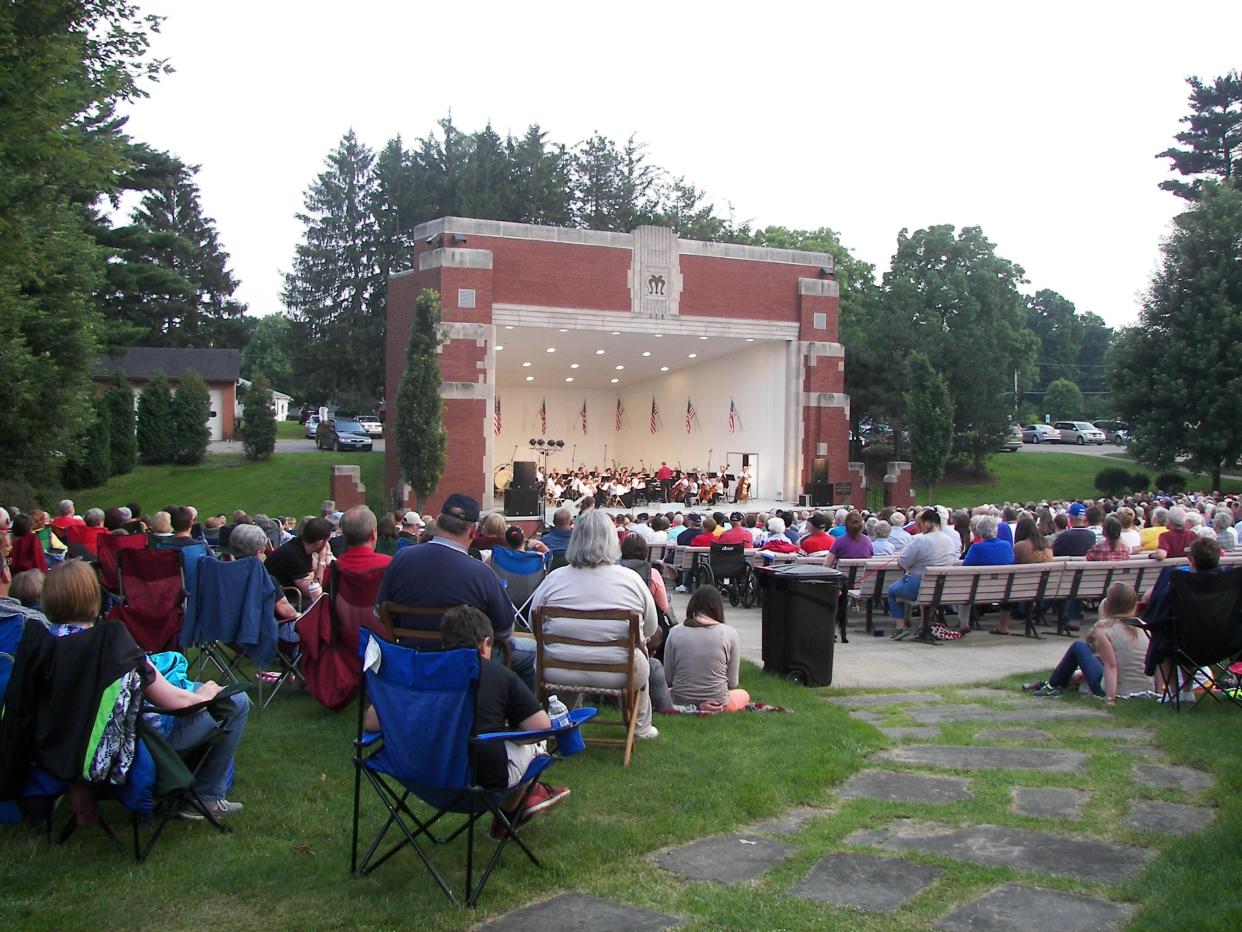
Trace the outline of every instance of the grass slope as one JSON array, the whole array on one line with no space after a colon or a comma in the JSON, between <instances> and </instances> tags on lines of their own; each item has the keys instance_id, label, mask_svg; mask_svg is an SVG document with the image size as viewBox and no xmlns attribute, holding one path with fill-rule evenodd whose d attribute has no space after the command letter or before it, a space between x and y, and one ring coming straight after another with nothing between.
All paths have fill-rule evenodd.
<instances>
[{"instance_id":1,"label":"grass slope","mask_svg":"<svg viewBox=\"0 0 1242 932\"><path fill-rule=\"evenodd\" d=\"M329 465L342 463L359 465L370 506L377 509L381 499L383 453L339 453L317 452L277 454L264 461L252 462L236 454L209 454L199 466L142 466L127 475L114 477L101 487L71 493L81 512L91 505L108 506L137 500L148 514L170 504L192 504L203 514L230 513L237 508L273 516L318 514L320 502L329 496Z\"/></svg>"}]
</instances>

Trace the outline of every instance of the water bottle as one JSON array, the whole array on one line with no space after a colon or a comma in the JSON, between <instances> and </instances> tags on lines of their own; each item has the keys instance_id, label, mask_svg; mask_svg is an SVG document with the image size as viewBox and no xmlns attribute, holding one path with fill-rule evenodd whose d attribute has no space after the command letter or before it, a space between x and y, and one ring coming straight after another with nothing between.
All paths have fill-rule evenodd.
<instances>
[{"instance_id":1,"label":"water bottle","mask_svg":"<svg viewBox=\"0 0 1242 932\"><path fill-rule=\"evenodd\" d=\"M548 707L547 711L550 718L552 728L557 729L568 727L570 723L570 719L568 710L564 703L559 700L556 695L550 695L548 701Z\"/></svg>"}]
</instances>

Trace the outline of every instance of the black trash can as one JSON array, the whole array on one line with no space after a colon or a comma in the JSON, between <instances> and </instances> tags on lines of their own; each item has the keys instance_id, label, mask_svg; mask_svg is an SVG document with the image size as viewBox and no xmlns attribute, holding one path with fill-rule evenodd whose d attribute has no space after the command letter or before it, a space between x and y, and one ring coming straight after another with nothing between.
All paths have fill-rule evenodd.
<instances>
[{"instance_id":1,"label":"black trash can","mask_svg":"<svg viewBox=\"0 0 1242 932\"><path fill-rule=\"evenodd\" d=\"M765 671L775 673L808 686L831 686L836 619L840 592L846 578L842 572L821 565L791 564L777 567L763 567L756 571L763 591L762 634L762 657Z\"/></svg>"}]
</instances>

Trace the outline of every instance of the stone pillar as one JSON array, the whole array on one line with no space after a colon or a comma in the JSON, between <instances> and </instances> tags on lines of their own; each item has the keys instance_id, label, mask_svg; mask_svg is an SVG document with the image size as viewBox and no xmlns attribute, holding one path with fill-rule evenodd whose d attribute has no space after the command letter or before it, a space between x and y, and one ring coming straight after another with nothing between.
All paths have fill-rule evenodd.
<instances>
[{"instance_id":1,"label":"stone pillar","mask_svg":"<svg viewBox=\"0 0 1242 932\"><path fill-rule=\"evenodd\" d=\"M800 376L802 385L800 467L799 494L812 479L813 462L816 457L826 457L828 461L828 481L834 485L849 483L851 491L848 501L854 497L858 476L853 473L848 462L849 444L849 397L844 392L845 350L838 340L839 302L839 285L833 278L801 278L799 282L799 356L802 371L791 375Z\"/></svg>"},{"instance_id":2,"label":"stone pillar","mask_svg":"<svg viewBox=\"0 0 1242 932\"><path fill-rule=\"evenodd\" d=\"M366 504L366 489L360 478L360 467L356 465L332 465L330 469L330 479L329 498L335 501L338 510L342 512L358 505Z\"/></svg>"},{"instance_id":3,"label":"stone pillar","mask_svg":"<svg viewBox=\"0 0 1242 932\"><path fill-rule=\"evenodd\" d=\"M896 461L887 463L886 474L884 478L885 490L884 502L885 506L906 510L913 506L915 502L912 479L912 468L909 462Z\"/></svg>"},{"instance_id":4,"label":"stone pillar","mask_svg":"<svg viewBox=\"0 0 1242 932\"><path fill-rule=\"evenodd\" d=\"M852 482L851 497L847 498L844 503L858 509L865 507L866 503L866 483L865 464L858 462L849 462L848 469Z\"/></svg>"}]
</instances>

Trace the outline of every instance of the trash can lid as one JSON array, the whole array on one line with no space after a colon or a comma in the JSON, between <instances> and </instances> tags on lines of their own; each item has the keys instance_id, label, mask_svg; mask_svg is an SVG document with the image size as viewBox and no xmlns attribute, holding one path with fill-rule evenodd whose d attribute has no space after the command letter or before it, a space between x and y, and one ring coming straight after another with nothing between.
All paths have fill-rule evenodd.
<instances>
[{"instance_id":1,"label":"trash can lid","mask_svg":"<svg viewBox=\"0 0 1242 932\"><path fill-rule=\"evenodd\" d=\"M764 569L774 575L804 579L833 579L842 578L845 574L833 568L817 564L787 564Z\"/></svg>"}]
</instances>

